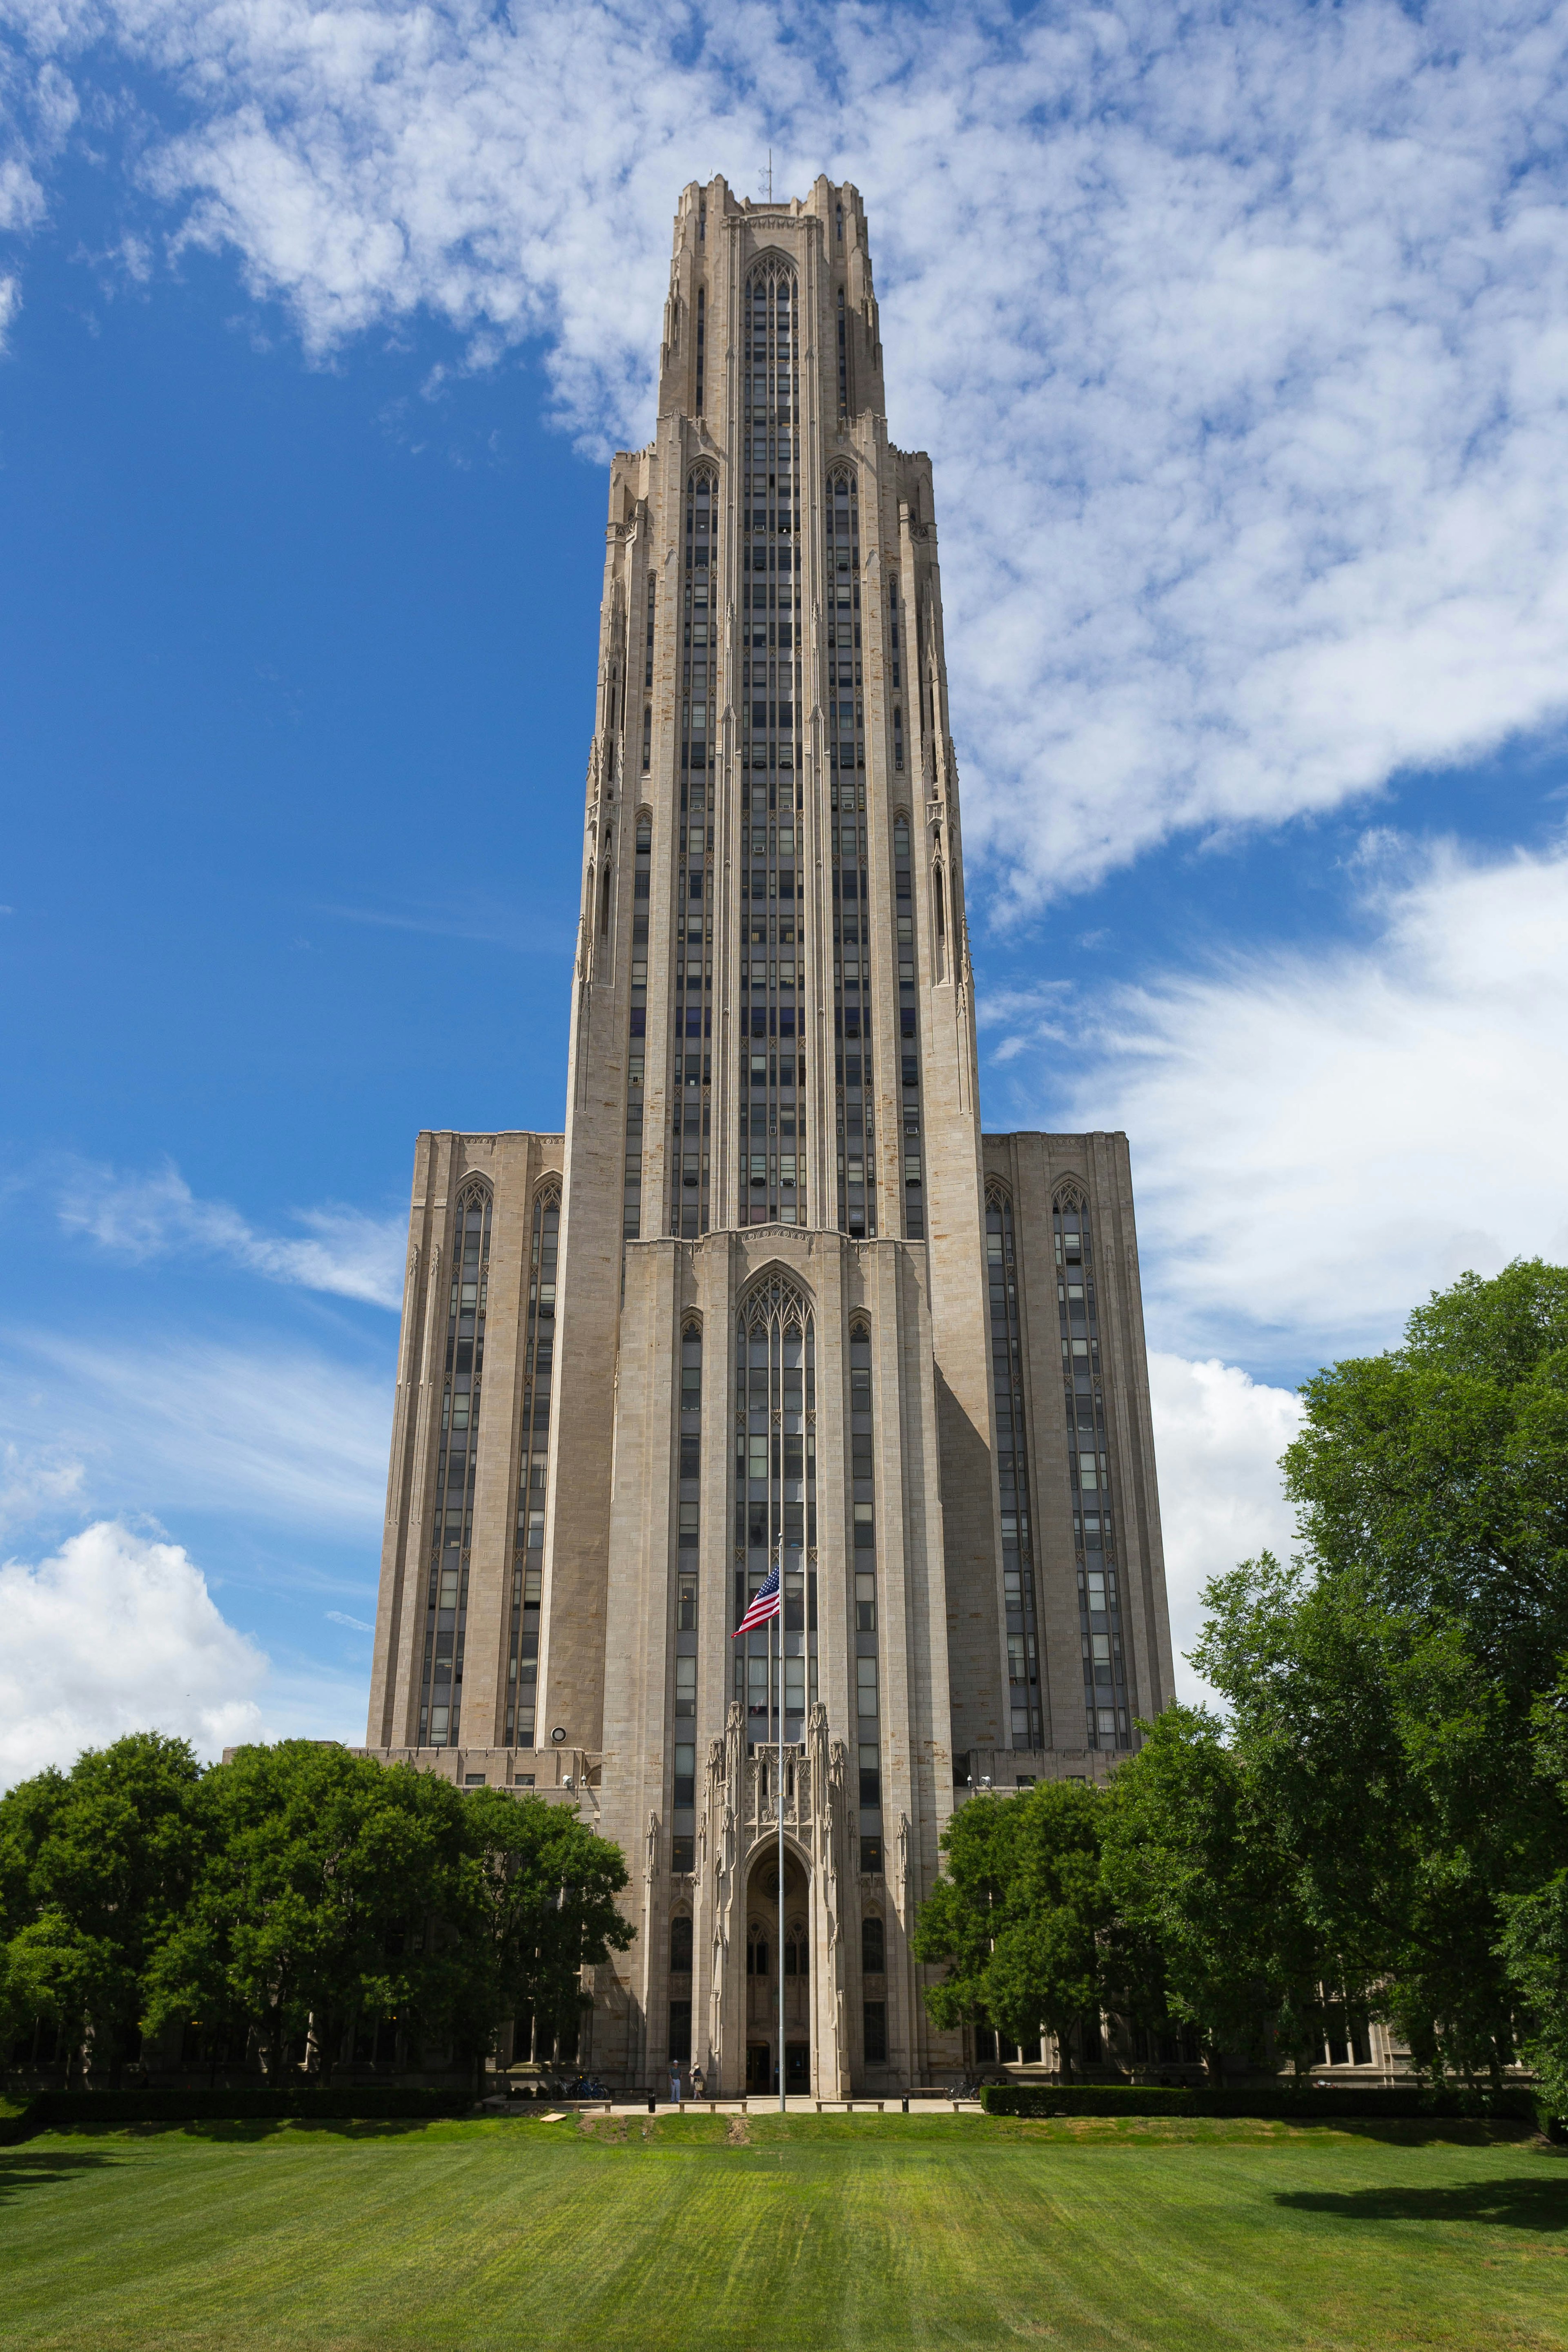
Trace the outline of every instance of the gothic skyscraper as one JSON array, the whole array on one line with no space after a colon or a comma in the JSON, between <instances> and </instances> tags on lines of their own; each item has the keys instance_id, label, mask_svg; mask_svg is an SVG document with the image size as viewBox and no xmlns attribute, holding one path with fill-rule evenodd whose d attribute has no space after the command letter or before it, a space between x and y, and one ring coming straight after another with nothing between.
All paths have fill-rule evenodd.
<instances>
[{"instance_id":1,"label":"gothic skyscraper","mask_svg":"<svg viewBox=\"0 0 1568 2352\"><path fill-rule=\"evenodd\" d=\"M612 462L564 1135L425 1133L418 1140L368 1741L372 1751L569 1801L626 1852L637 1940L599 1982L583 2053L610 2080L648 2082L673 2054L730 2088L767 2082L779 1969L784 1970L790 2083L820 2095L925 2077L962 2054L927 2024L906 1935L937 1868L939 1832L967 1787L1105 1774L1173 1688L1128 1153L1121 1135L981 1135L957 774L949 722L931 466L889 442L877 303L859 195L822 178L801 201L742 203L720 180L686 189L678 210L654 439ZM783 1676L769 1669L767 1634L731 1635L781 1544L786 1578ZM772 1876L781 1710L789 1875L782 1922Z\"/></svg>"}]
</instances>

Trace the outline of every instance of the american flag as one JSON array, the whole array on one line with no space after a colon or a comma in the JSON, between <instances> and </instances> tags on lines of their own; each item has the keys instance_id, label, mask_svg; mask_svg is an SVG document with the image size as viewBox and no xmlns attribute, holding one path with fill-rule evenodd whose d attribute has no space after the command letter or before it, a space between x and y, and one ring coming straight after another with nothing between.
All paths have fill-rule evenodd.
<instances>
[{"instance_id":1,"label":"american flag","mask_svg":"<svg viewBox=\"0 0 1568 2352\"><path fill-rule=\"evenodd\" d=\"M780 1607L781 1570L776 1563L753 1598L732 1638L737 1638L778 1615Z\"/></svg>"}]
</instances>

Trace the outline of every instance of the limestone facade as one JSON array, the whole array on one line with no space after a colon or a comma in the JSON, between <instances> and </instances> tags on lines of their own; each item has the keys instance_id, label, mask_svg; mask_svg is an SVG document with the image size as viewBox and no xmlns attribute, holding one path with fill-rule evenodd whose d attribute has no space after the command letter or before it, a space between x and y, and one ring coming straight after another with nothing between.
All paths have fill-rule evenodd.
<instances>
[{"instance_id":1,"label":"limestone facade","mask_svg":"<svg viewBox=\"0 0 1568 2352\"><path fill-rule=\"evenodd\" d=\"M782 1986L787 2084L822 2097L943 2075L963 2054L929 2029L907 1938L952 1805L969 1786L1107 1773L1173 1690L1129 1157L1120 1134L983 1136L930 464L888 443L875 294L859 196L824 179L791 204L742 203L718 179L680 199L653 441L613 459L564 1135L425 1133L416 1147L368 1748L570 1801L626 1852L637 1941L598 1986L580 2055L615 2084L654 2084L676 2056L728 2090L772 2086ZM732 1638L752 1594L782 1559L783 1628ZM780 1803L787 1865L783 1917L775 1899Z\"/></svg>"}]
</instances>

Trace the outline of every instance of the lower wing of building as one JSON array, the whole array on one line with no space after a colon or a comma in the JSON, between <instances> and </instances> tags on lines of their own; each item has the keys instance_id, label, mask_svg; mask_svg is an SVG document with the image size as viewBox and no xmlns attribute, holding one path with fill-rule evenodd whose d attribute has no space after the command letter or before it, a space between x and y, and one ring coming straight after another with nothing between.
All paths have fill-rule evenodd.
<instances>
[{"instance_id":1,"label":"lower wing of building","mask_svg":"<svg viewBox=\"0 0 1568 2352\"><path fill-rule=\"evenodd\" d=\"M561 1136L426 1133L417 1149L368 1738L372 1754L569 1802L626 1853L636 1943L603 1971L578 2056L612 2083L654 2084L674 2060L729 2091L774 2084L782 1987L785 2082L822 2097L941 2077L963 2054L929 2025L907 1940L953 1805L972 1789L1106 1776L1173 1692L1129 1158L1121 1134L988 1136L983 1139L983 1245L934 1230L922 1243L775 1223L575 1247L564 1286ZM979 1265L963 1375L947 1376L929 1270L952 1238L948 1264ZM774 1564L783 1571L782 1618L736 1638L734 1630ZM990 1332L989 1411L976 1406L973 1333Z\"/></svg>"}]
</instances>

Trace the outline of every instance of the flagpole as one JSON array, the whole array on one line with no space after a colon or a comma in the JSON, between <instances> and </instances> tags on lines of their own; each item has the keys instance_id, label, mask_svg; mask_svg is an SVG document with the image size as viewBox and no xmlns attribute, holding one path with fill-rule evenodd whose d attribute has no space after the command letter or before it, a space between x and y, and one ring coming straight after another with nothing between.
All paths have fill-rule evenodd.
<instances>
[{"instance_id":1,"label":"flagpole","mask_svg":"<svg viewBox=\"0 0 1568 2352\"><path fill-rule=\"evenodd\" d=\"M777 1610L779 1664L779 1696L777 1789L778 1836L778 2041L779 2103L781 2114L786 2109L784 2070L784 1684L783 1559L784 1546L781 1528L778 1554L779 1587Z\"/></svg>"}]
</instances>

